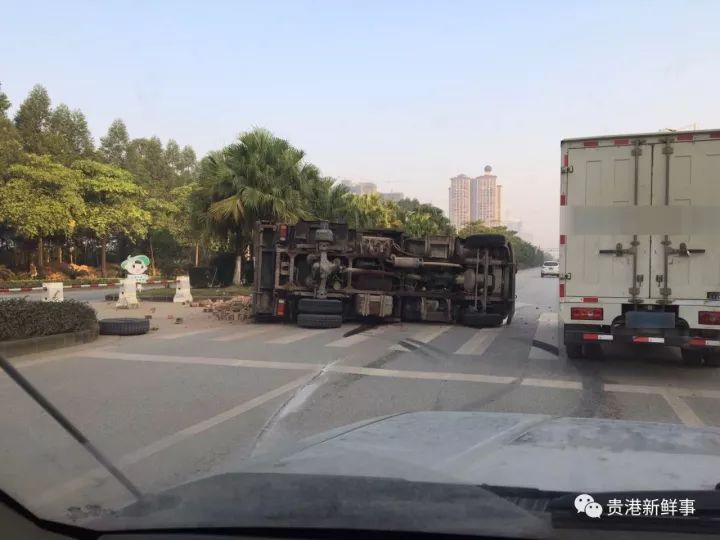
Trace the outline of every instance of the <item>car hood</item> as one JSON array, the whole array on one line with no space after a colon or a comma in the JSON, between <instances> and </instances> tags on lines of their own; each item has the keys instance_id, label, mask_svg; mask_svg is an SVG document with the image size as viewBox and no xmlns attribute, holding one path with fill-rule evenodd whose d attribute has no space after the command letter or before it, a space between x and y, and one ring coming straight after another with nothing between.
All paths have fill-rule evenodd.
<instances>
[{"instance_id":1,"label":"car hood","mask_svg":"<svg viewBox=\"0 0 720 540\"><path fill-rule=\"evenodd\" d=\"M279 472L303 474L334 474L399 478L414 481L430 481L510 486L572 492L626 490L713 489L720 479L707 472L720 470L720 429L687 427L683 425L603 419L556 417L544 415L476 412L415 412L380 418L344 427L312 437L279 451L254 460L239 469L255 472Z\"/></svg>"},{"instance_id":2,"label":"car hood","mask_svg":"<svg viewBox=\"0 0 720 540\"><path fill-rule=\"evenodd\" d=\"M152 500L137 503L95 524L100 530L128 527L188 527L192 526L299 527L394 530L541 537L551 536L549 521L540 509L498 496L497 488L535 488L555 498L559 492L580 493L664 490L712 490L718 480L712 471L720 471L720 430L668 424L501 413L465 412L416 412L373 419L325 432L248 461L228 462L221 471L167 490Z\"/></svg>"}]
</instances>

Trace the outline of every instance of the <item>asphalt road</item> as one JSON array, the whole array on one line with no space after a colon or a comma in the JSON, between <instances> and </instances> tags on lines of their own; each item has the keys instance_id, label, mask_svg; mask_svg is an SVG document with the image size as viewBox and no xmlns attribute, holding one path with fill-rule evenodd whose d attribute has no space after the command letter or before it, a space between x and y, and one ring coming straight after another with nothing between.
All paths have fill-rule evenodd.
<instances>
[{"instance_id":1,"label":"asphalt road","mask_svg":"<svg viewBox=\"0 0 720 540\"><path fill-rule=\"evenodd\" d=\"M337 330L307 330L279 324L216 325L198 330L165 331L132 338L102 338L93 344L38 357L23 357L16 362L21 371L144 491L155 491L199 475L229 469L250 456L272 451L298 438L368 418L400 412L424 410L499 411L681 423L694 426L720 426L720 369L685 367L676 351L648 346L636 348L609 347L605 361L570 361L555 352L557 334L557 279L540 279L538 269L519 273L517 314L510 326L482 330L437 324L395 324L376 327L348 324ZM119 505L128 495L88 454L2 375L0 418L0 486L43 514L61 517L68 506L100 502Z\"/></svg>"}]
</instances>

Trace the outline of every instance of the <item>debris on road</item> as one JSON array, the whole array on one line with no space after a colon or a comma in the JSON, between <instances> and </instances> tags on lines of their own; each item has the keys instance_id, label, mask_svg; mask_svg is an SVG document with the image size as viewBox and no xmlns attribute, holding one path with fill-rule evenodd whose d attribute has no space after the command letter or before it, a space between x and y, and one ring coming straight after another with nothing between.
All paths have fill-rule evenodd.
<instances>
[{"instance_id":1,"label":"debris on road","mask_svg":"<svg viewBox=\"0 0 720 540\"><path fill-rule=\"evenodd\" d=\"M251 297L247 296L236 296L228 299L218 300L203 300L199 302L199 306L203 307L203 311L213 314L218 320L235 321L242 321L248 319L251 314Z\"/></svg>"}]
</instances>

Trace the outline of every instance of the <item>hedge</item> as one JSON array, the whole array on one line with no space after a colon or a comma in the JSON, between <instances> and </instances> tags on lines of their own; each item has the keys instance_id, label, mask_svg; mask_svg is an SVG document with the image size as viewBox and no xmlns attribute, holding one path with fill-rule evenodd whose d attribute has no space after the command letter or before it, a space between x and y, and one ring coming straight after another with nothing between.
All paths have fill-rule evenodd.
<instances>
[{"instance_id":1,"label":"hedge","mask_svg":"<svg viewBox=\"0 0 720 540\"><path fill-rule=\"evenodd\" d=\"M90 329L98 325L95 310L85 303L72 300L61 302L45 302L14 298L0 301L0 341L5 341L58 334Z\"/></svg>"}]
</instances>

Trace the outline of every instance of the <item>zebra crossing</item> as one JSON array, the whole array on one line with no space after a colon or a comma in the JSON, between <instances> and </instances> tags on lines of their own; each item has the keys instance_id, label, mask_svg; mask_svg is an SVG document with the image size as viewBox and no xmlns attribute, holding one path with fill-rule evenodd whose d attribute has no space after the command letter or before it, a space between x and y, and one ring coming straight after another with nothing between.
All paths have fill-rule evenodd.
<instances>
[{"instance_id":1,"label":"zebra crossing","mask_svg":"<svg viewBox=\"0 0 720 540\"><path fill-rule=\"evenodd\" d=\"M428 345L447 335L453 340L449 345L446 341L443 348L447 353L463 356L482 356L509 327L475 329L458 325L451 325L416 323L394 323L376 326L364 326L360 324L347 324L338 329L307 329L285 325L259 324L250 323L233 329L229 334L226 329L222 334L210 335L211 330L205 330L161 337L161 339L171 340L192 335L218 345L251 342L255 345L265 345L270 347L306 344L336 350L362 347L371 344L375 347L386 348L390 352L410 352L424 345ZM551 334L557 334L552 325L557 323L557 315L553 313L545 313L540 318L535 340L545 340L549 343L554 343ZM550 358L552 354L532 346L529 350L530 358Z\"/></svg>"}]
</instances>

